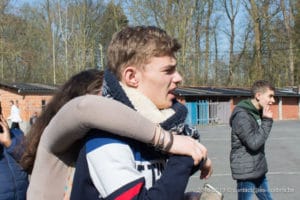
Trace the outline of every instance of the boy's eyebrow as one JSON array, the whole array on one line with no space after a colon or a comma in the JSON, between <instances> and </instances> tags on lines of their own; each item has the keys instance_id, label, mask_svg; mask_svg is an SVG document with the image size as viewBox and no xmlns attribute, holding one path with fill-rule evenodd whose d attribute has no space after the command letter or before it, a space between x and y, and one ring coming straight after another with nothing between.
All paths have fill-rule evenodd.
<instances>
[{"instance_id":1,"label":"boy's eyebrow","mask_svg":"<svg viewBox=\"0 0 300 200\"><path fill-rule=\"evenodd\" d=\"M162 67L165 68L175 68L177 65L177 63L173 64L170 64Z\"/></svg>"},{"instance_id":2,"label":"boy's eyebrow","mask_svg":"<svg viewBox=\"0 0 300 200\"><path fill-rule=\"evenodd\" d=\"M167 66L163 66L162 68L163 72L165 70L169 70L167 71L171 70L175 70L176 69L176 65L165 65Z\"/></svg>"}]
</instances>

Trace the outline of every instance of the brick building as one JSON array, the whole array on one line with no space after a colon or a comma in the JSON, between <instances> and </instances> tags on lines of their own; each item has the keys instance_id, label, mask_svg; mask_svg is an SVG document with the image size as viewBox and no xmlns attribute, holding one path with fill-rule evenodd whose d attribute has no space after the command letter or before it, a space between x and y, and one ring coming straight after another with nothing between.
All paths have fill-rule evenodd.
<instances>
[{"instance_id":1,"label":"brick building","mask_svg":"<svg viewBox=\"0 0 300 200\"><path fill-rule=\"evenodd\" d=\"M6 119L10 114L10 101L13 100L14 102L18 101L19 109L20 109L21 117L23 121L21 125L22 130L28 130L28 126L30 117L32 116L34 112L40 113L49 100L51 99L57 88L51 86L39 84L19 83L10 84L4 83L0 83L0 100L2 108L2 113Z\"/></svg>"},{"instance_id":2,"label":"brick building","mask_svg":"<svg viewBox=\"0 0 300 200\"><path fill-rule=\"evenodd\" d=\"M250 89L240 88L207 87L183 87L176 90L177 95L184 101L185 101L188 108L189 109L188 122L195 125L200 124L214 124L212 123L226 124L228 123L232 111L239 101L243 99L250 98L251 94ZM275 98L276 102L271 107L273 114L275 120L300 120L300 95L299 88L292 88L290 89L276 89L275 94Z\"/></svg>"},{"instance_id":3,"label":"brick building","mask_svg":"<svg viewBox=\"0 0 300 200\"><path fill-rule=\"evenodd\" d=\"M228 123L230 115L234 107L240 100L251 97L250 89L240 88L205 87L181 87L176 90L178 98L185 102L189 111L188 118L188 122L192 124L215 124L213 123L221 124ZM4 117L8 117L10 113L10 100L18 101L23 121L21 128L23 127L25 131L28 130L30 117L32 116L34 112L40 113L57 89L56 87L41 84L19 83L12 84L0 83L0 100ZM276 103L271 108L274 114L274 120L300 120L300 95L298 87L296 90L280 89L276 89L275 95Z\"/></svg>"}]
</instances>

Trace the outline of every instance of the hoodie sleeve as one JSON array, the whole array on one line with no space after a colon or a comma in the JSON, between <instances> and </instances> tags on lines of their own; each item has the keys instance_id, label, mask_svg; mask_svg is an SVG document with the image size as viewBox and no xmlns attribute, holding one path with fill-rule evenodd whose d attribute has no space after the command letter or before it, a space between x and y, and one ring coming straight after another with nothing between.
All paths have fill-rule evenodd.
<instances>
[{"instance_id":1,"label":"hoodie sleeve","mask_svg":"<svg viewBox=\"0 0 300 200\"><path fill-rule=\"evenodd\" d=\"M236 112L232 118L231 123L233 131L236 132L236 133L239 138L247 147L253 151L256 151L260 149L265 143L271 131L273 120L269 118L262 118L262 122L259 126L252 116L245 111L238 111L240 112Z\"/></svg>"},{"instance_id":2,"label":"hoodie sleeve","mask_svg":"<svg viewBox=\"0 0 300 200\"><path fill-rule=\"evenodd\" d=\"M147 189L145 186L145 182L143 178L138 179L127 184L123 186L106 198L103 199L108 200L130 200L128 199L137 200L155 200L162 199L182 200L184 196L184 192L186 188L188 181L192 171L193 166L193 162L192 158L185 156L171 156L167 163L166 167L161 177L151 188ZM176 177L176 181L174 181L174 177Z\"/></svg>"},{"instance_id":3,"label":"hoodie sleeve","mask_svg":"<svg viewBox=\"0 0 300 200\"><path fill-rule=\"evenodd\" d=\"M168 161L166 168L161 178L155 183L153 187L148 190L144 188L141 191L134 199L139 200L148 199L146 200L163 199L182 200L184 196L184 192L186 188L189 178L192 172L193 166L193 162L192 158L185 156L171 156ZM176 181L174 181L174 177L176 177Z\"/></svg>"}]
</instances>

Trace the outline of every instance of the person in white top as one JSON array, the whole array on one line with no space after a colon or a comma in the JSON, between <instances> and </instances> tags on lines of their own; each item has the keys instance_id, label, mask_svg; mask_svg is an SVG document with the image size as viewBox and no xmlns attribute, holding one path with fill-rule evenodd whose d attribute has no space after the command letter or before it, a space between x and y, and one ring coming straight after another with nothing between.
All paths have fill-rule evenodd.
<instances>
[{"instance_id":1,"label":"person in white top","mask_svg":"<svg viewBox=\"0 0 300 200\"><path fill-rule=\"evenodd\" d=\"M10 116L9 115L8 120L11 120L12 124L11 122L11 129L17 128L20 129L19 123L22 122L21 115L20 117L20 112L19 108L15 104L13 100L10 101L11 105L11 109Z\"/></svg>"}]
</instances>

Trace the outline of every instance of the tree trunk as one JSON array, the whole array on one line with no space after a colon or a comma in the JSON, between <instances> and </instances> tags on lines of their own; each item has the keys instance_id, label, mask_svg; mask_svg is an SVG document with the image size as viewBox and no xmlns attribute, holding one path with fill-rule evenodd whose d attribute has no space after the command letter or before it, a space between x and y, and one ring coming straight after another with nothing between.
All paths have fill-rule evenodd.
<instances>
[{"instance_id":1,"label":"tree trunk","mask_svg":"<svg viewBox=\"0 0 300 200\"><path fill-rule=\"evenodd\" d=\"M288 81L289 79L289 85L292 86L294 85L294 57L293 42L294 44L293 38L291 32L291 18L293 18L292 14L293 15L291 7L291 2L289 2L290 9L289 10L289 16L287 16L287 14L284 0L280 0L281 7L284 19L284 23L287 33L288 42L289 46L288 51L289 71L289 76Z\"/></svg>"},{"instance_id":2,"label":"tree trunk","mask_svg":"<svg viewBox=\"0 0 300 200\"><path fill-rule=\"evenodd\" d=\"M261 34L260 25L261 19L259 15L258 8L256 4L255 0L249 0L251 4L251 7L250 14L252 18L254 30L255 40L255 47L254 62L254 66L252 69L252 73L250 74L250 78L253 82L254 79L261 79L263 74L262 67L262 63L261 65L262 60L261 49Z\"/></svg>"}]
</instances>

